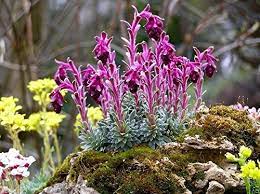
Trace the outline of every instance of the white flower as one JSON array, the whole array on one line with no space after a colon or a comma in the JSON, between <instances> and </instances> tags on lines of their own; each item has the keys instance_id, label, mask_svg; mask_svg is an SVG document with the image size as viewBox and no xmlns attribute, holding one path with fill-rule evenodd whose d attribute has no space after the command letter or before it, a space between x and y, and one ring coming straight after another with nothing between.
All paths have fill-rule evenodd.
<instances>
[{"instance_id":1,"label":"white flower","mask_svg":"<svg viewBox=\"0 0 260 194\"><path fill-rule=\"evenodd\" d=\"M30 171L29 173L28 168L24 167L19 167L17 168L16 168L12 170L11 170L10 174L13 176L15 176L28 177L30 175Z\"/></svg>"},{"instance_id":2,"label":"white flower","mask_svg":"<svg viewBox=\"0 0 260 194\"><path fill-rule=\"evenodd\" d=\"M7 151L8 158L14 158L18 156L21 156L18 150L17 150L13 148L12 148L10 149L9 149L8 153Z\"/></svg>"},{"instance_id":3,"label":"white flower","mask_svg":"<svg viewBox=\"0 0 260 194\"><path fill-rule=\"evenodd\" d=\"M25 157L20 154L19 151L13 148L12 148L6 153L0 153L0 179L6 179L7 176L10 175L19 181L23 179L24 177L28 177L30 174L30 172L28 170L28 169L32 163L36 161L34 157L33 156Z\"/></svg>"},{"instance_id":4,"label":"white flower","mask_svg":"<svg viewBox=\"0 0 260 194\"><path fill-rule=\"evenodd\" d=\"M30 165L29 166L34 162L37 160L32 156L30 156L24 159L26 159L26 164Z\"/></svg>"},{"instance_id":5,"label":"white flower","mask_svg":"<svg viewBox=\"0 0 260 194\"><path fill-rule=\"evenodd\" d=\"M8 164L9 162L8 157L7 159L7 154L5 153L0 153L0 166L2 166L2 167Z\"/></svg>"},{"instance_id":6,"label":"white flower","mask_svg":"<svg viewBox=\"0 0 260 194\"><path fill-rule=\"evenodd\" d=\"M4 168L2 167L0 167L0 180L6 179L6 172Z\"/></svg>"}]
</instances>

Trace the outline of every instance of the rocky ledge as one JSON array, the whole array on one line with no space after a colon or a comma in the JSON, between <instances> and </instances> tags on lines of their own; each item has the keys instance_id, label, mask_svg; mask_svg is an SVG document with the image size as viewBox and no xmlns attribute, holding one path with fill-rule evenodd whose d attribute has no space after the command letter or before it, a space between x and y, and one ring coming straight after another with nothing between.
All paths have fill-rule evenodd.
<instances>
[{"instance_id":1,"label":"rocky ledge","mask_svg":"<svg viewBox=\"0 0 260 194\"><path fill-rule=\"evenodd\" d=\"M255 150L253 159L259 158L259 147L257 141L258 134L252 125L245 112L236 110L222 105L212 107L206 112L198 114L188 130L186 130L178 137L176 142L168 143L165 146L155 150L147 147L136 147L124 152L114 153L106 153L91 151L84 151L72 154L68 156L60 167L56 171L54 175L48 182L46 186L40 193L45 194L61 193L94 194L99 193L103 194L116 193L120 194L135 193L156 194L180 193L189 194L245 194L245 189L242 181L238 174L237 165L228 163L224 156L226 152L237 152L239 146L244 145L248 146Z\"/></svg>"}]
</instances>

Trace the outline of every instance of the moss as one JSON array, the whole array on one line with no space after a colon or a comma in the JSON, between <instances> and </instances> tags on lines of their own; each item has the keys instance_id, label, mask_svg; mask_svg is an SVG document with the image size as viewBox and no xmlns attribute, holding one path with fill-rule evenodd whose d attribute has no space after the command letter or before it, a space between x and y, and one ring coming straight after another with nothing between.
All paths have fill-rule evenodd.
<instances>
[{"instance_id":1,"label":"moss","mask_svg":"<svg viewBox=\"0 0 260 194\"><path fill-rule=\"evenodd\" d=\"M104 153L92 151L86 151L81 153L74 159L72 163L70 161L73 155L66 158L62 166L58 168L53 176L48 183L48 186L58 182L62 182L68 176L70 181L75 182L80 174L86 180L89 186L97 190L98 192L106 194L111 193L163 193L182 193L182 190L176 182L176 177L175 173L180 169L184 169L188 162L196 161L192 159L189 159L189 155L184 154L182 161L184 162L182 164L179 159L183 156L181 152L178 157L177 151L174 156L162 150L156 150L146 147L137 147L124 152L114 153ZM167 157L171 158L170 161L162 162Z\"/></svg>"},{"instance_id":2,"label":"moss","mask_svg":"<svg viewBox=\"0 0 260 194\"><path fill-rule=\"evenodd\" d=\"M176 149L170 149L166 150L162 150L163 153L167 155L170 160L174 163L174 168L170 170L179 176L184 177L184 179L187 175L187 166L189 163L193 163L198 162L205 163L209 161L212 161L218 165L222 166L225 162L225 155L221 151L215 150L196 150L184 151Z\"/></svg>"},{"instance_id":3,"label":"moss","mask_svg":"<svg viewBox=\"0 0 260 194\"><path fill-rule=\"evenodd\" d=\"M196 180L204 180L205 178L205 172L203 171L200 171L196 172L193 178Z\"/></svg>"},{"instance_id":4,"label":"moss","mask_svg":"<svg viewBox=\"0 0 260 194\"><path fill-rule=\"evenodd\" d=\"M243 111L237 110L229 106L219 105L215 105L217 106L212 106L210 109L209 114L214 115L218 115L222 117L229 117L233 120L239 123L241 128L246 129L252 129L253 127L251 120L249 119L247 114L246 111Z\"/></svg>"},{"instance_id":5,"label":"moss","mask_svg":"<svg viewBox=\"0 0 260 194\"><path fill-rule=\"evenodd\" d=\"M206 136L206 138L214 137L218 137L229 134L229 133L234 132L239 132L243 130L243 127L237 122L231 118L229 117L223 117L216 115L207 115L204 120L202 124L203 132L204 132L204 136Z\"/></svg>"},{"instance_id":6,"label":"moss","mask_svg":"<svg viewBox=\"0 0 260 194\"><path fill-rule=\"evenodd\" d=\"M47 183L47 186L54 185L52 184L59 183L65 180L65 179L69 173L70 168L71 164L70 162L72 158L76 156L76 154L70 154L70 155L66 157L66 158L60 166L55 170L54 174Z\"/></svg>"},{"instance_id":7,"label":"moss","mask_svg":"<svg viewBox=\"0 0 260 194\"><path fill-rule=\"evenodd\" d=\"M213 138L219 138L224 136L233 143L238 146L242 144L250 145L255 146L254 129L251 121L248 117L246 111L240 111L228 106L221 105L217 105L211 107L208 114L204 115L197 115L195 124L193 125L187 130L181 134L178 138L178 142L183 142L186 135L192 136L199 135L202 139L209 140Z\"/></svg>"},{"instance_id":8,"label":"moss","mask_svg":"<svg viewBox=\"0 0 260 194\"><path fill-rule=\"evenodd\" d=\"M184 142L184 140L187 135L193 137L196 135L200 135L198 136L203 137L204 135L204 129L202 127L192 126L190 128L179 135L176 139L176 141L180 143Z\"/></svg>"},{"instance_id":9,"label":"moss","mask_svg":"<svg viewBox=\"0 0 260 194\"><path fill-rule=\"evenodd\" d=\"M82 175L94 172L94 170L98 168L101 164L105 162L110 158L110 154L108 153L99 152L93 151L88 151L86 152L82 152L75 160L71 166L71 167L69 171L69 179L72 181L76 181L79 175L80 172Z\"/></svg>"},{"instance_id":10,"label":"moss","mask_svg":"<svg viewBox=\"0 0 260 194\"><path fill-rule=\"evenodd\" d=\"M125 179L124 184L114 193L123 194L131 193L136 194L155 194L153 193L160 194L167 194L169 193L174 194L181 193L183 192L181 188L179 188L176 184L176 180L173 176L157 172L150 174L152 173L147 173L133 172Z\"/></svg>"}]
</instances>

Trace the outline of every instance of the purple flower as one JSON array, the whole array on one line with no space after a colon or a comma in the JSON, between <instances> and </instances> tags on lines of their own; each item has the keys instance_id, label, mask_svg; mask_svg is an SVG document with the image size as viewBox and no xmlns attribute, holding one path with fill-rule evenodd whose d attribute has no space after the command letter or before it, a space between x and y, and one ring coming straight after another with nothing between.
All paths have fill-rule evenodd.
<instances>
[{"instance_id":1,"label":"purple flower","mask_svg":"<svg viewBox=\"0 0 260 194\"><path fill-rule=\"evenodd\" d=\"M102 92L102 91L104 88L103 80L102 79L102 75L101 75L97 73L95 74L94 74L91 78L90 82L87 88L88 92L93 99L99 104L101 103L101 98L100 100Z\"/></svg>"},{"instance_id":2,"label":"purple flower","mask_svg":"<svg viewBox=\"0 0 260 194\"><path fill-rule=\"evenodd\" d=\"M52 107L53 105L54 110L56 113L60 113L61 111L61 109L63 105L63 100L64 102L62 94L59 92L61 91L55 90L50 94L51 101Z\"/></svg>"},{"instance_id":3,"label":"purple flower","mask_svg":"<svg viewBox=\"0 0 260 194\"><path fill-rule=\"evenodd\" d=\"M208 77L212 77L214 73L216 70L216 66L215 64L218 60L213 56L213 52L214 48L212 47L207 48L207 49L202 52L201 52L195 47L194 46L194 50L196 54L195 58L195 61L200 63L201 67L205 73Z\"/></svg>"},{"instance_id":4,"label":"purple flower","mask_svg":"<svg viewBox=\"0 0 260 194\"><path fill-rule=\"evenodd\" d=\"M125 84L126 84L128 88L131 93L136 93L139 87L140 83L140 77L139 73L142 67L140 65L135 68L132 68L127 71L124 76L125 80Z\"/></svg>"},{"instance_id":5,"label":"purple flower","mask_svg":"<svg viewBox=\"0 0 260 194\"><path fill-rule=\"evenodd\" d=\"M161 59L163 62L163 64L168 65L172 62L173 62L173 61L175 57L175 50L174 46L170 43L169 42L169 36L167 36L164 32L161 36L159 44L158 48L159 47L161 51Z\"/></svg>"},{"instance_id":6,"label":"purple flower","mask_svg":"<svg viewBox=\"0 0 260 194\"><path fill-rule=\"evenodd\" d=\"M208 64L205 68L205 72L207 76L211 78L216 70L216 66L213 64Z\"/></svg>"},{"instance_id":7,"label":"purple flower","mask_svg":"<svg viewBox=\"0 0 260 194\"><path fill-rule=\"evenodd\" d=\"M162 20L159 16L153 15L150 17L149 17L145 26L146 31L150 39L151 38L152 38L157 41L160 39L160 36L163 31L163 24Z\"/></svg>"},{"instance_id":8,"label":"purple flower","mask_svg":"<svg viewBox=\"0 0 260 194\"><path fill-rule=\"evenodd\" d=\"M56 72L54 76L54 79L57 85L60 85L62 81L64 81L66 77L66 71L64 67L60 66Z\"/></svg>"},{"instance_id":9,"label":"purple flower","mask_svg":"<svg viewBox=\"0 0 260 194\"><path fill-rule=\"evenodd\" d=\"M88 86L89 83L92 75L95 73L95 69L90 65L88 65L87 68L82 71L82 77L84 86Z\"/></svg>"},{"instance_id":10,"label":"purple flower","mask_svg":"<svg viewBox=\"0 0 260 194\"><path fill-rule=\"evenodd\" d=\"M196 83L197 83L198 79L199 81L200 75L199 70L197 69L193 69L190 73L190 77L189 78L191 82Z\"/></svg>"},{"instance_id":11,"label":"purple flower","mask_svg":"<svg viewBox=\"0 0 260 194\"><path fill-rule=\"evenodd\" d=\"M110 44L112 40L112 38L108 38L106 33L104 32L102 32L99 38L97 35L96 39L96 43L97 43L93 51L94 54L96 59L102 61L103 64L106 64L110 56L111 50Z\"/></svg>"}]
</instances>

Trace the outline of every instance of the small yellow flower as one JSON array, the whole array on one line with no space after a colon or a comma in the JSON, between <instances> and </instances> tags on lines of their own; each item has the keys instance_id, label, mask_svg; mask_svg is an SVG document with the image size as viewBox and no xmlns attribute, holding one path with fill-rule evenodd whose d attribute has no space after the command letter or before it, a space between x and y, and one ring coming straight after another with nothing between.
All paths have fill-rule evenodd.
<instances>
[{"instance_id":1,"label":"small yellow flower","mask_svg":"<svg viewBox=\"0 0 260 194\"><path fill-rule=\"evenodd\" d=\"M29 82L28 86L27 86L30 91L34 94L33 99L41 106L46 107L50 102L50 98L49 96L52 90L57 86L54 80L53 79L45 78L43 79L37 79L39 80Z\"/></svg>"},{"instance_id":2,"label":"small yellow flower","mask_svg":"<svg viewBox=\"0 0 260 194\"><path fill-rule=\"evenodd\" d=\"M230 161L234 162L238 160L235 156L235 155L232 154L228 152L228 153L225 154L225 157Z\"/></svg>"},{"instance_id":3,"label":"small yellow flower","mask_svg":"<svg viewBox=\"0 0 260 194\"><path fill-rule=\"evenodd\" d=\"M87 116L89 121L92 126L92 128L93 128L97 127L97 123L104 118L103 115L103 113L100 107L89 107L88 110ZM74 129L77 135L79 132L83 127L80 115L79 113L76 117L76 120L74 124Z\"/></svg>"},{"instance_id":4,"label":"small yellow flower","mask_svg":"<svg viewBox=\"0 0 260 194\"><path fill-rule=\"evenodd\" d=\"M249 174L250 178L251 178L255 180L260 180L260 169L257 167L255 168L250 171L250 176Z\"/></svg>"},{"instance_id":5,"label":"small yellow flower","mask_svg":"<svg viewBox=\"0 0 260 194\"><path fill-rule=\"evenodd\" d=\"M239 156L245 158L246 158L246 159L250 157L252 153L252 150L250 148L243 146L240 147Z\"/></svg>"},{"instance_id":6,"label":"small yellow flower","mask_svg":"<svg viewBox=\"0 0 260 194\"><path fill-rule=\"evenodd\" d=\"M251 175L253 170L255 170L256 166L255 162L251 160L249 160L246 164L241 167L241 175L243 178L247 178L251 176L249 175Z\"/></svg>"},{"instance_id":7,"label":"small yellow flower","mask_svg":"<svg viewBox=\"0 0 260 194\"><path fill-rule=\"evenodd\" d=\"M62 114L58 114L54 112L39 112L37 113L31 114L29 118L28 119L27 125L30 130L35 130L39 132L41 135L42 131L40 130L47 130L51 132L59 127L60 123L62 122L65 117L66 116Z\"/></svg>"},{"instance_id":8,"label":"small yellow flower","mask_svg":"<svg viewBox=\"0 0 260 194\"><path fill-rule=\"evenodd\" d=\"M91 124L95 127L98 121L102 120L103 118L103 113L101 109L99 108L101 107L89 107L88 110L87 116Z\"/></svg>"}]
</instances>

